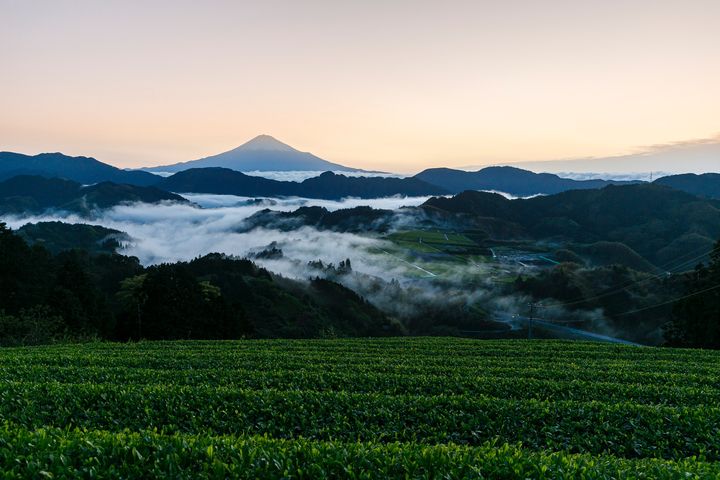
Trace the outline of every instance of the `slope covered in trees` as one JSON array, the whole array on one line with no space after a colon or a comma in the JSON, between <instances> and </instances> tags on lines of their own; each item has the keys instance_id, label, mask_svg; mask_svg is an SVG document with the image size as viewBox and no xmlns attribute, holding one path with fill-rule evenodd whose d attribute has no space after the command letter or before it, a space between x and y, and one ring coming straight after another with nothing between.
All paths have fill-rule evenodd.
<instances>
[{"instance_id":1,"label":"slope covered in trees","mask_svg":"<svg viewBox=\"0 0 720 480\"><path fill-rule=\"evenodd\" d=\"M716 173L707 173L703 174L684 174L667 176L659 178L653 183L667 186L695 195L709 198L720 199L720 174Z\"/></svg>"},{"instance_id":2,"label":"slope covered in trees","mask_svg":"<svg viewBox=\"0 0 720 480\"><path fill-rule=\"evenodd\" d=\"M146 187L106 182L85 186L73 181L56 178L47 178L39 176L17 176L0 183L0 214L20 214L40 213L49 209L55 209L86 214L95 209L108 208L123 203L133 202L154 203L163 201L182 202L188 202L183 197L154 187Z\"/></svg>"},{"instance_id":3,"label":"slope covered in trees","mask_svg":"<svg viewBox=\"0 0 720 480\"><path fill-rule=\"evenodd\" d=\"M0 343L41 343L65 336L76 338L98 336L102 338L123 340L140 338L155 339L264 337L316 337L324 335L354 336L398 334L400 328L384 314L351 291L335 283L319 279L308 282L299 282L276 276L248 261L213 253L189 262L142 267L136 258L113 254L91 255L81 250L67 251L54 255L39 245L31 246L0 222Z\"/></svg>"},{"instance_id":4,"label":"slope covered in trees","mask_svg":"<svg viewBox=\"0 0 720 480\"><path fill-rule=\"evenodd\" d=\"M306 198L329 199L337 200L345 197L372 198L386 197L398 195L411 196L440 195L448 193L445 189L414 178L366 177L351 177L326 171L318 176L300 182L282 181L247 175L234 170L216 167L217 168L195 168L179 172L158 182L157 187L170 191L184 193L199 193L226 194L242 196L297 196Z\"/></svg>"},{"instance_id":5,"label":"slope covered in trees","mask_svg":"<svg viewBox=\"0 0 720 480\"><path fill-rule=\"evenodd\" d=\"M73 224L57 221L26 224L17 230L17 234L30 244L39 244L54 254L69 250L78 249L84 250L90 253L113 253L121 246L122 242L130 239L124 232L96 225L78 224Z\"/></svg>"},{"instance_id":6,"label":"slope covered in trees","mask_svg":"<svg viewBox=\"0 0 720 480\"><path fill-rule=\"evenodd\" d=\"M627 186L609 186L603 189L569 191L554 195L525 199L509 200L497 194L467 191L450 198L432 198L421 207L427 210L464 215L479 225L505 224L507 230L528 238L551 239L589 244L603 241L622 243L656 266L660 266L688 252L688 246L709 251L720 234L720 202L701 198L660 185L631 185Z\"/></svg>"},{"instance_id":7,"label":"slope covered in trees","mask_svg":"<svg viewBox=\"0 0 720 480\"><path fill-rule=\"evenodd\" d=\"M33 156L10 152L0 152L0 181L16 176L25 175L62 178L84 184L90 184L104 182L111 182L128 184L140 186L149 186L155 184L161 178L148 172L123 170L89 157L73 157L58 153L45 153Z\"/></svg>"},{"instance_id":8,"label":"slope covered in trees","mask_svg":"<svg viewBox=\"0 0 720 480\"><path fill-rule=\"evenodd\" d=\"M686 285L685 294L681 300L675 304L673 312L673 319L666 332L666 338L671 345L682 346L692 346L706 348L720 349L720 240L711 253L709 264L699 264L694 271L686 275Z\"/></svg>"},{"instance_id":9,"label":"slope covered in trees","mask_svg":"<svg viewBox=\"0 0 720 480\"><path fill-rule=\"evenodd\" d=\"M506 166L504 167L488 167L474 172L445 168L435 168L427 169L414 176L416 178L445 189L452 193L459 193L466 190L495 190L518 196L528 196L540 194L553 194L576 189L597 189L613 184L625 184L634 182L599 180L574 180L547 173L536 173L518 168Z\"/></svg>"}]
</instances>

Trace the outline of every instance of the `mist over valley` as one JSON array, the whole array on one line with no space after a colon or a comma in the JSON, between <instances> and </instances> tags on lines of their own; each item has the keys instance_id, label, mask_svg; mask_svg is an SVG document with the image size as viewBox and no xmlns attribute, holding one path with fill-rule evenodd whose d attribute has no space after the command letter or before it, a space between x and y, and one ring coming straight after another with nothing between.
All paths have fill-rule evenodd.
<instances>
[{"instance_id":1,"label":"mist over valley","mask_svg":"<svg viewBox=\"0 0 720 480\"><path fill-rule=\"evenodd\" d=\"M305 479L402 480L429 479L720 479L720 62L720 4L717 0L358 2L327 1L134 1L0 0L2 77L0 131L0 479L252 480Z\"/></svg>"}]
</instances>

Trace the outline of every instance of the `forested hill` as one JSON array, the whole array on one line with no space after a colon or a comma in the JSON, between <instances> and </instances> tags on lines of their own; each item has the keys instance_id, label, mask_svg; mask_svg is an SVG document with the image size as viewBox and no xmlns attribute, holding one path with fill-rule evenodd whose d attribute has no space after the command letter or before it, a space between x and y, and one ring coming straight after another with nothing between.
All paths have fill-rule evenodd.
<instances>
[{"instance_id":1,"label":"forested hill","mask_svg":"<svg viewBox=\"0 0 720 480\"><path fill-rule=\"evenodd\" d=\"M49 209L56 209L84 214L98 208L108 208L122 203L131 202L157 203L162 201L187 202L182 196L153 187L144 187L106 182L88 186L84 186L77 182L56 178L47 178L39 176L17 176L0 183L0 214L16 214L39 213Z\"/></svg>"},{"instance_id":2,"label":"forested hill","mask_svg":"<svg viewBox=\"0 0 720 480\"><path fill-rule=\"evenodd\" d=\"M643 183L597 179L575 180L548 173L538 173L509 166L485 168L472 172L448 168L430 168L408 178L378 177L349 177L328 172L301 182L280 181L242 174L240 164L219 162L214 168L211 162L205 162L217 157L167 167L178 173L167 178L141 170L123 170L90 157L65 155L61 153L48 153L29 155L11 152L0 152L0 182L18 176L37 176L67 180L86 185L106 182L139 186L155 186L168 191L225 194L244 196L300 196L308 198L335 199L346 197L373 198L397 195L415 196L455 194L468 190L500 191L515 196L549 195L571 190L602 188L609 185L621 185ZM344 166L321 161L312 168L289 167L286 163L278 164L265 162L267 156L288 155L313 156L294 150L239 149L227 153L240 155L251 163L241 163L249 170L273 170L275 165L277 170L356 170ZM707 173L700 175L690 174L672 175L657 179L654 183L667 186L699 196L720 199L720 173ZM159 167L152 170L163 170Z\"/></svg>"},{"instance_id":3,"label":"forested hill","mask_svg":"<svg viewBox=\"0 0 720 480\"><path fill-rule=\"evenodd\" d=\"M664 185L699 196L716 199L720 199L720 174L716 173L706 173L701 175L693 174L688 174L674 175L658 178L654 183L660 185Z\"/></svg>"},{"instance_id":4,"label":"forested hill","mask_svg":"<svg viewBox=\"0 0 720 480\"><path fill-rule=\"evenodd\" d=\"M104 253L114 253L124 243L131 239L126 233L97 225L79 224L74 224L57 221L48 222L29 223L18 229L16 233L30 245L40 245L54 254L69 250L80 249L84 250L91 254Z\"/></svg>"},{"instance_id":5,"label":"forested hill","mask_svg":"<svg viewBox=\"0 0 720 480\"><path fill-rule=\"evenodd\" d=\"M50 178L54 177L67 179L84 184L91 184L101 182L112 182L143 186L148 186L157 183L161 177L147 172L123 170L89 157L74 157L58 153L45 153L34 156L11 152L0 152L0 181L20 175L36 175Z\"/></svg>"},{"instance_id":6,"label":"forested hill","mask_svg":"<svg viewBox=\"0 0 720 480\"><path fill-rule=\"evenodd\" d=\"M704 199L660 185L643 184L624 186L609 186L602 189L569 191L554 195L525 199L509 200L497 194L467 191L450 198L437 197L429 200L421 207L425 210L467 215L480 223L501 222L519 227L521 234L537 238L560 238L576 242L588 243L606 241L624 244L656 265L688 253L689 248L710 251L720 233L720 201Z\"/></svg>"},{"instance_id":7,"label":"forested hill","mask_svg":"<svg viewBox=\"0 0 720 480\"><path fill-rule=\"evenodd\" d=\"M453 193L457 193L468 190L494 190L517 196L528 196L540 194L553 194L576 189L597 189L613 184L626 184L635 182L614 181L597 179L589 180L574 180L547 173L537 173L513 167L489 167L473 172L446 168L433 168L425 170L413 177L443 188Z\"/></svg>"},{"instance_id":8,"label":"forested hill","mask_svg":"<svg viewBox=\"0 0 720 480\"><path fill-rule=\"evenodd\" d=\"M313 206L311 207L301 207L293 211L286 212L267 209L262 210L245 219L238 229L242 231L248 231L259 227L276 229L284 231L290 231L305 226L310 226L322 230L332 230L346 232L383 232L391 228L395 214L393 210L377 209L365 206L330 211L323 207Z\"/></svg>"},{"instance_id":9,"label":"forested hill","mask_svg":"<svg viewBox=\"0 0 720 480\"><path fill-rule=\"evenodd\" d=\"M186 262L143 267L136 258L113 254L90 255L82 250L67 251L54 255L39 245L31 246L0 222L0 344L43 343L58 338L97 337L116 340L139 339L214 339L250 337L317 337L325 335L354 336L381 336L401 333L400 326L352 291L334 282L317 278L305 283L276 276L245 259L237 259L219 254L211 254Z\"/></svg>"},{"instance_id":10,"label":"forested hill","mask_svg":"<svg viewBox=\"0 0 720 480\"><path fill-rule=\"evenodd\" d=\"M388 197L398 195L411 196L442 195L449 192L445 189L414 178L364 177L350 177L330 172L326 172L317 177L307 179L301 182L280 181L246 175L237 171L219 167L190 169L175 174L159 182L157 186L166 190L175 192L225 194L244 196L297 196L306 198L329 199L337 200L345 197L368 198Z\"/></svg>"}]
</instances>

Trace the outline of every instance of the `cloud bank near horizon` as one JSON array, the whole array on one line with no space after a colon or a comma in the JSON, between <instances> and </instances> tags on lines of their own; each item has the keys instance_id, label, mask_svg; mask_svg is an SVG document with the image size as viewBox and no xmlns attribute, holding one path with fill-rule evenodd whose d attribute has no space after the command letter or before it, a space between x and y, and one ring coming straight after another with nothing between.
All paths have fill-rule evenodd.
<instances>
[{"instance_id":1,"label":"cloud bank near horizon","mask_svg":"<svg viewBox=\"0 0 720 480\"><path fill-rule=\"evenodd\" d=\"M55 221L99 225L125 232L133 239L120 253L138 257L144 265L188 260L212 252L217 252L240 256L245 256L274 242L285 245L302 253L302 257L309 260L321 258L336 263L358 246L370 244L368 238L344 233L304 231L300 233L257 229L250 232L238 233L243 221L255 213L268 208L281 211L291 211L303 206L320 206L332 211L364 205L374 208L395 210L401 207L420 205L431 197L393 197L369 200L352 198L338 201L307 199L303 198L261 199L228 195L186 194L186 198L201 208L192 205L175 203L122 205L99 212L92 219L65 212L54 212L30 216L8 216L4 220L11 228L16 229L28 223ZM331 252L344 251L336 258Z\"/></svg>"},{"instance_id":2,"label":"cloud bank near horizon","mask_svg":"<svg viewBox=\"0 0 720 480\"><path fill-rule=\"evenodd\" d=\"M539 173L543 172L554 173L571 178L581 179L583 175L587 178L598 178L620 180L648 180L652 172L654 179L662 176L683 173L716 173L720 171L720 135L707 138L658 144L638 148L629 153L605 157L589 157L543 161L517 162L502 164L527 169ZM464 169L470 169L475 167L464 167Z\"/></svg>"}]
</instances>

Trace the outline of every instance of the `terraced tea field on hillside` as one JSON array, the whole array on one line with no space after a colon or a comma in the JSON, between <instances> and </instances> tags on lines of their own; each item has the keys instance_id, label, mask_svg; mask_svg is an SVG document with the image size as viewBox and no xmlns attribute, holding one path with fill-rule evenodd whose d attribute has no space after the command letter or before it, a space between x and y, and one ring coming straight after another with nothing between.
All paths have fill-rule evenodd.
<instances>
[{"instance_id":1,"label":"terraced tea field on hillside","mask_svg":"<svg viewBox=\"0 0 720 480\"><path fill-rule=\"evenodd\" d=\"M155 342L128 344L92 344L0 349L0 464L3 478L658 478L715 478L720 475L720 354L713 352L556 341L482 341L440 338L394 338L390 339Z\"/></svg>"}]
</instances>

